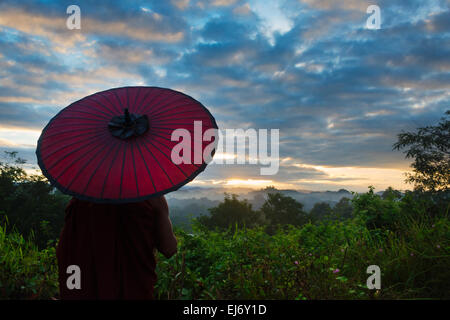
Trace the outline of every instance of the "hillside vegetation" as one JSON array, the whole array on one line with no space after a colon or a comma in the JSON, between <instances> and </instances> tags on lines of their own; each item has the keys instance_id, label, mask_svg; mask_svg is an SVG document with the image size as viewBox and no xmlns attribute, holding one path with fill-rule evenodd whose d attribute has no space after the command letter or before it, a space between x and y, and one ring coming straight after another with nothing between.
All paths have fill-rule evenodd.
<instances>
[{"instance_id":1,"label":"hillside vegetation","mask_svg":"<svg viewBox=\"0 0 450 320\"><path fill-rule=\"evenodd\" d=\"M343 198L332 207L327 202L317 203L308 211L295 199L269 188L261 206L256 209L246 200L242 200L235 194L228 195L206 214L202 214L192 220L192 231L176 229L179 246L178 253L168 260L159 254L157 268L158 280L155 292L156 299L450 299L450 224L449 220L450 188L450 121L444 119L437 126L421 128L415 133L401 133L395 148L406 149L406 156L414 159L408 181L414 184L414 190L403 193L390 188L378 195L371 186L366 193L353 194L351 199ZM28 176L20 166L24 162L13 153L9 153L9 161L0 163L0 299L47 299L58 296L57 269L55 254L56 241L62 226L64 208L69 198L54 190L42 176ZM378 265L381 271L381 288L377 290L367 288L367 268L371 265Z\"/></svg>"}]
</instances>

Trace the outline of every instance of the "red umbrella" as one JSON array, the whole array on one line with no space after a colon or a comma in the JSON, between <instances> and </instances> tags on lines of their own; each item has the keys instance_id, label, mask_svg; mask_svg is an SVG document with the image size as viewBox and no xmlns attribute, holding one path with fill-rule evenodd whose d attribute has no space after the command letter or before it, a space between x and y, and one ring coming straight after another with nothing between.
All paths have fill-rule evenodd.
<instances>
[{"instance_id":1,"label":"red umbrella","mask_svg":"<svg viewBox=\"0 0 450 320\"><path fill-rule=\"evenodd\" d=\"M212 115L200 102L180 92L169 89L154 87L123 87L96 93L79 100L60 111L45 127L39 139L36 152L39 165L43 173L53 185L63 192L84 200L106 203L119 203L140 201L176 190L195 178L207 166L207 159L198 158L199 152L210 152L213 156L217 142L217 133L209 140L205 131L209 129L218 130L217 125ZM177 144L179 149L181 140L172 141L172 134L175 129L182 129L193 138L187 141L190 148L181 150L179 156L188 156L183 152L189 152L192 160L180 163L172 160L172 150Z\"/></svg>"}]
</instances>

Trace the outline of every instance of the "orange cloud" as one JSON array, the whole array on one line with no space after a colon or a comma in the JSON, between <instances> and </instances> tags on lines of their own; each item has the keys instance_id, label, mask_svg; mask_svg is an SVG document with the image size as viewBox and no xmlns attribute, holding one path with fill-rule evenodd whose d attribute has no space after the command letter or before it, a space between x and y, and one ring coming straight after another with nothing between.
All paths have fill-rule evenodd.
<instances>
[{"instance_id":1,"label":"orange cloud","mask_svg":"<svg viewBox=\"0 0 450 320\"><path fill-rule=\"evenodd\" d=\"M172 43L177 42L183 39L184 35L183 31L173 32L165 32L148 25L144 26L136 26L130 25L129 21L115 21L109 22L101 21L83 16L83 10L81 17L81 30L69 30L66 26L66 20L68 16L64 12L58 17L39 14L16 9L11 9L0 12L0 25L1 25L33 35L46 37L55 45L54 49L60 52L64 52L78 43L86 41L86 35L93 34L123 36L143 41L156 41ZM162 15L149 15L148 19L152 19L156 22L161 23Z\"/></svg>"}]
</instances>

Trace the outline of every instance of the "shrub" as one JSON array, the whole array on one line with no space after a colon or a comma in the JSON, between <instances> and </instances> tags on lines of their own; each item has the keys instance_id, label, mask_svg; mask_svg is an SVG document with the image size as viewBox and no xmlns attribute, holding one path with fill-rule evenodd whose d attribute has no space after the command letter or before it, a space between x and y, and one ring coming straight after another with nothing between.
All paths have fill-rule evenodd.
<instances>
[{"instance_id":1,"label":"shrub","mask_svg":"<svg viewBox=\"0 0 450 320\"><path fill-rule=\"evenodd\" d=\"M0 228L0 299L49 299L57 295L58 291L57 272L57 268L55 252L55 247L50 247L40 251L31 239L25 240L22 235L13 230L7 232L7 225L5 222Z\"/></svg>"}]
</instances>

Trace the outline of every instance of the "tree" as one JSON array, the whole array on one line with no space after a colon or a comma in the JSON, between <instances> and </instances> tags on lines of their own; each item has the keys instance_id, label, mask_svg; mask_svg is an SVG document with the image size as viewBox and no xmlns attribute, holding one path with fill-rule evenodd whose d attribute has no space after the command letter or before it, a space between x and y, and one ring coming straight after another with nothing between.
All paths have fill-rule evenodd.
<instances>
[{"instance_id":1,"label":"tree","mask_svg":"<svg viewBox=\"0 0 450 320\"><path fill-rule=\"evenodd\" d=\"M450 110L448 110L437 126L428 126L417 129L417 132L403 132L398 135L398 140L393 146L394 150L405 149L406 158L415 159L411 165L413 169L413 174L407 174L407 182L414 184L415 189L419 191L428 191L432 192L443 191L448 191L450 186Z\"/></svg>"},{"instance_id":2,"label":"tree","mask_svg":"<svg viewBox=\"0 0 450 320\"><path fill-rule=\"evenodd\" d=\"M399 191L392 188L393 187L389 187L383 192L381 197L384 199L387 199L392 200L399 199L402 197L402 193Z\"/></svg>"},{"instance_id":3,"label":"tree","mask_svg":"<svg viewBox=\"0 0 450 320\"><path fill-rule=\"evenodd\" d=\"M308 219L307 213L303 211L303 204L302 204L291 197L282 195L281 193L267 193L268 198L260 209L268 223L267 232L272 233L279 227L289 225L299 226L307 223Z\"/></svg>"},{"instance_id":4,"label":"tree","mask_svg":"<svg viewBox=\"0 0 450 320\"><path fill-rule=\"evenodd\" d=\"M196 219L202 225L212 230L217 228L222 230L231 227L229 226L246 227L251 228L260 225L262 222L262 218L260 214L252 209L252 205L245 199L243 200L239 200L237 195L233 194L234 195L225 194L224 202L223 200L218 206L208 209L210 216L202 215Z\"/></svg>"},{"instance_id":5,"label":"tree","mask_svg":"<svg viewBox=\"0 0 450 320\"><path fill-rule=\"evenodd\" d=\"M338 203L333 207L333 216L337 219L347 219L352 217L352 213L353 209L350 199L346 197L342 197Z\"/></svg>"},{"instance_id":6,"label":"tree","mask_svg":"<svg viewBox=\"0 0 450 320\"><path fill-rule=\"evenodd\" d=\"M331 216L332 212L332 210L330 206L327 202L318 202L317 204L316 202L310 212L310 215L316 220L320 220Z\"/></svg>"},{"instance_id":7,"label":"tree","mask_svg":"<svg viewBox=\"0 0 450 320\"><path fill-rule=\"evenodd\" d=\"M7 152L8 158L6 162L0 162L0 212L4 214L7 218L11 229L14 227L17 231L26 236L33 234L35 243L41 248L45 247L48 241L57 239L64 222L64 210L70 197L57 192L52 192L53 188L43 176L39 175L28 175L21 166L25 161L17 157L17 152Z\"/></svg>"},{"instance_id":8,"label":"tree","mask_svg":"<svg viewBox=\"0 0 450 320\"><path fill-rule=\"evenodd\" d=\"M395 201L391 198L385 199L375 193L373 186L369 186L369 192L355 195L352 200L354 216L359 219L370 229L375 229L379 228L384 229L395 229L395 225L399 220L401 218L400 213L401 206L399 201Z\"/></svg>"}]
</instances>

